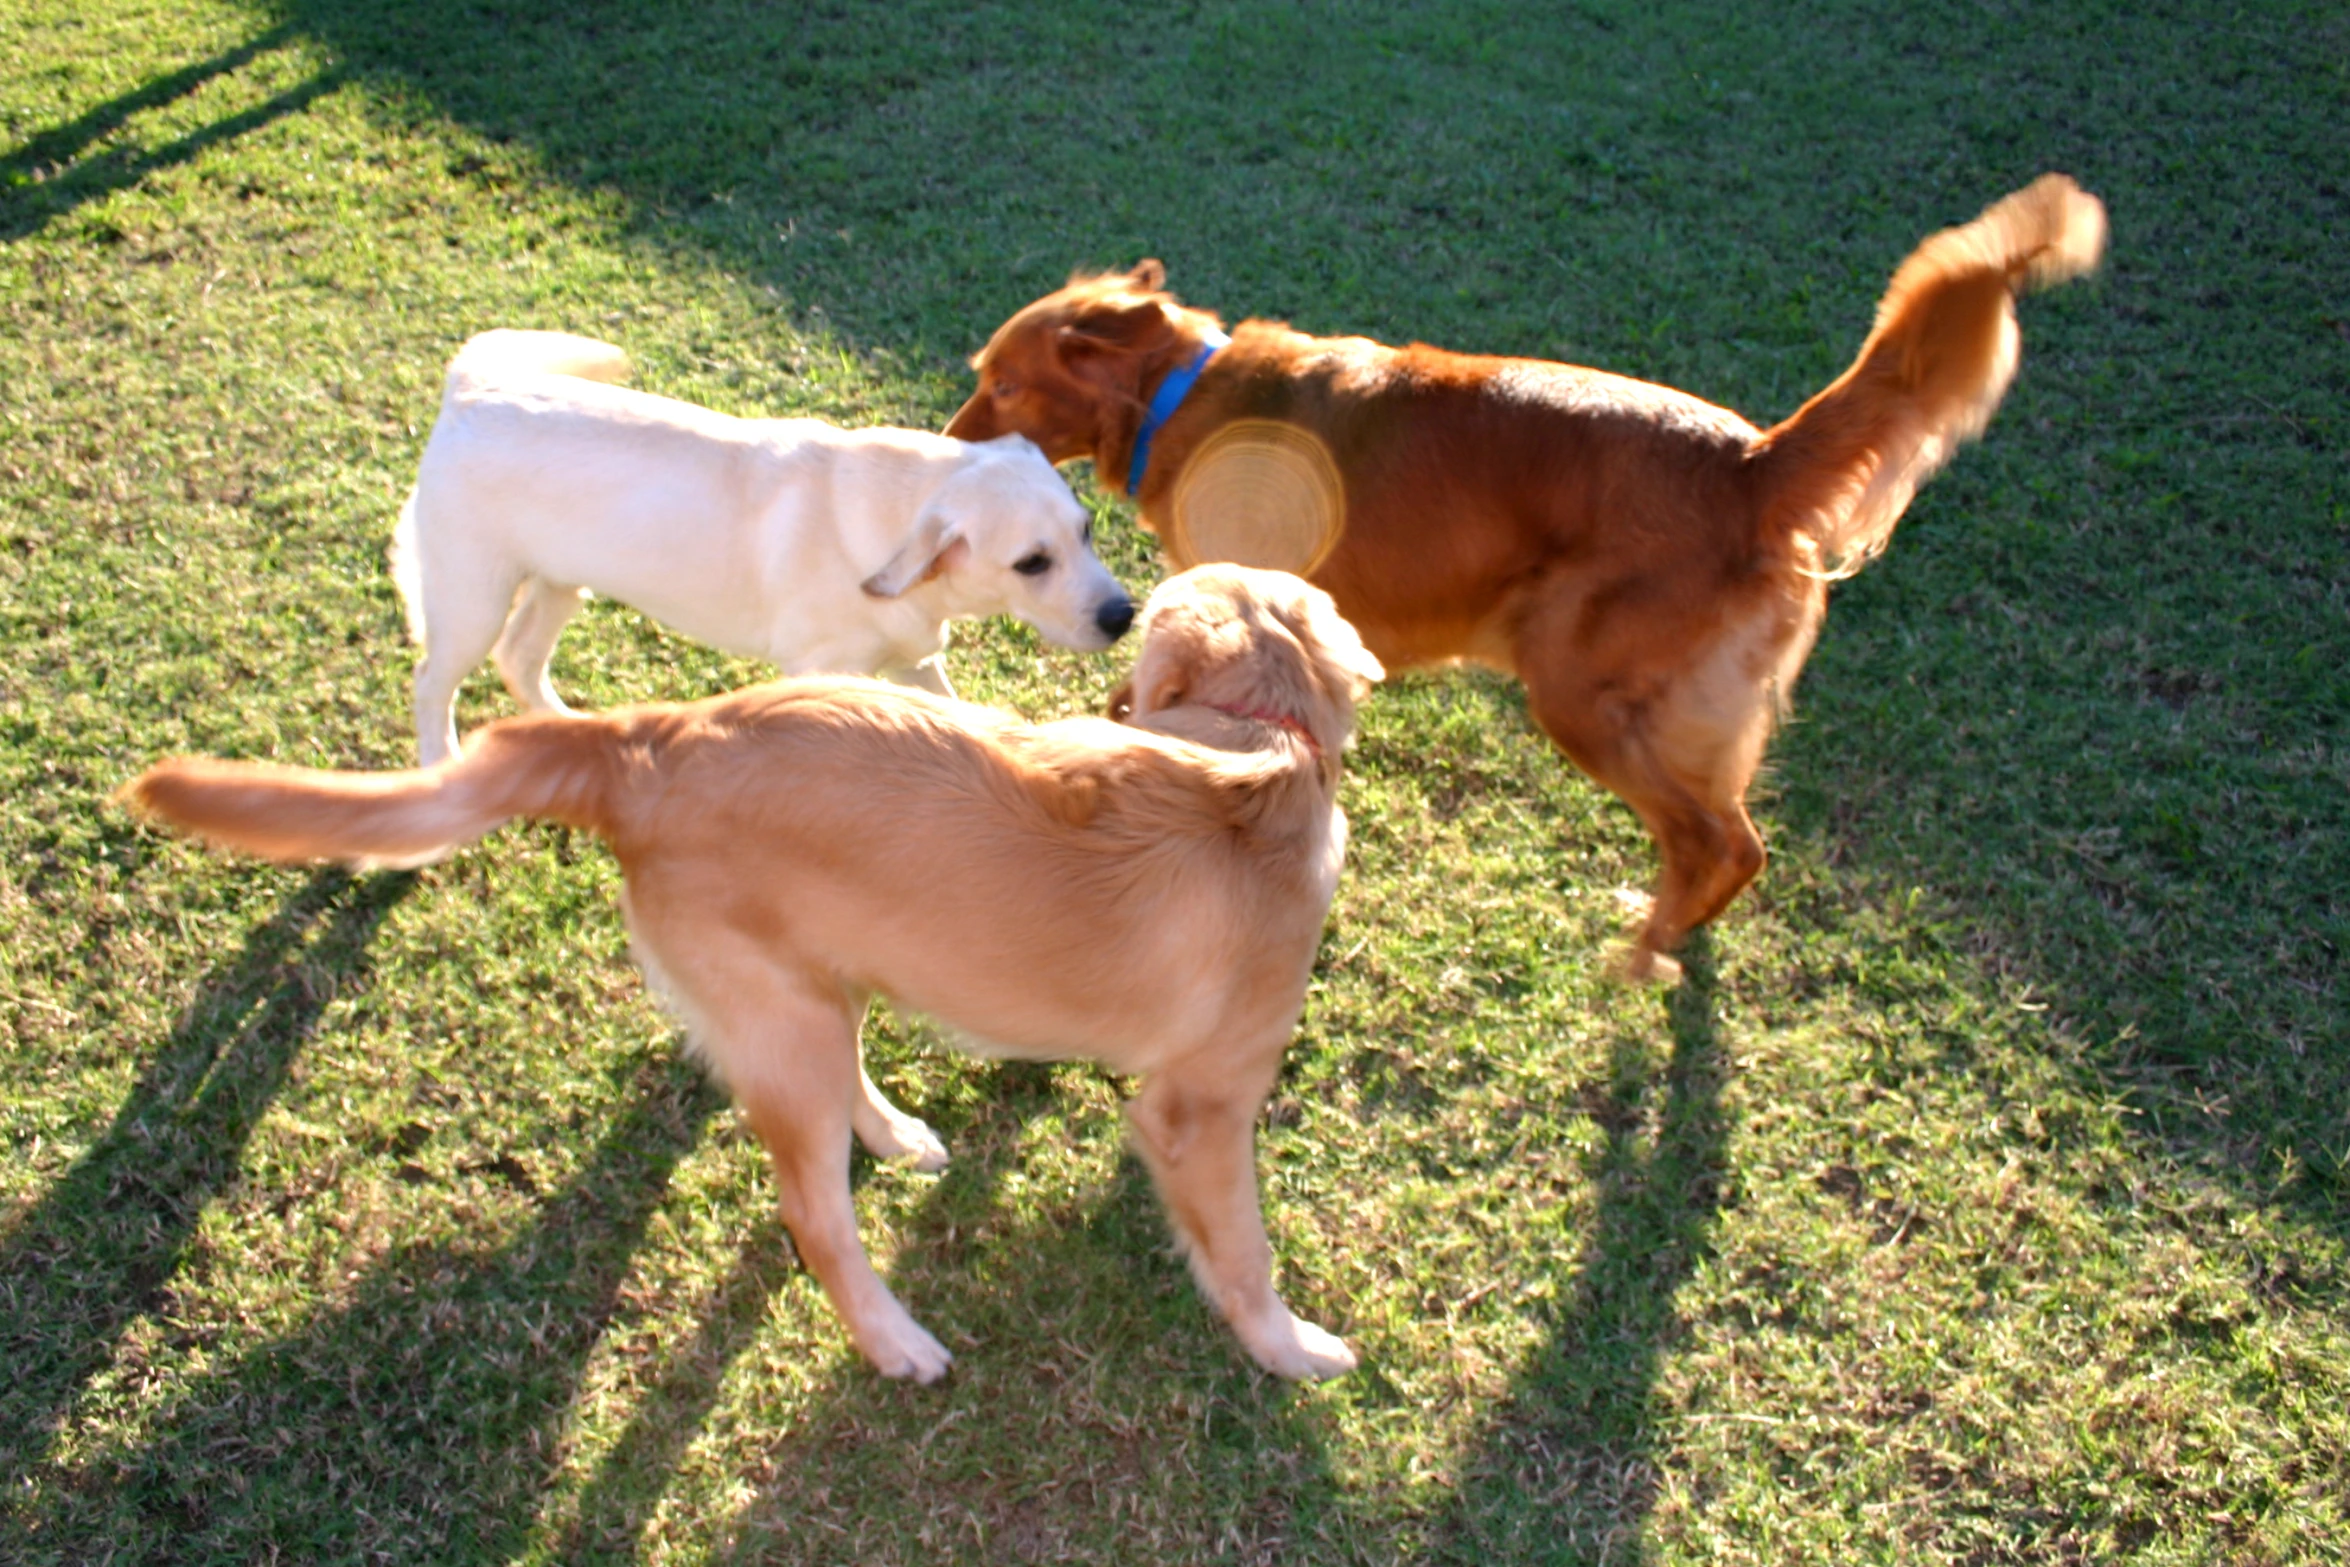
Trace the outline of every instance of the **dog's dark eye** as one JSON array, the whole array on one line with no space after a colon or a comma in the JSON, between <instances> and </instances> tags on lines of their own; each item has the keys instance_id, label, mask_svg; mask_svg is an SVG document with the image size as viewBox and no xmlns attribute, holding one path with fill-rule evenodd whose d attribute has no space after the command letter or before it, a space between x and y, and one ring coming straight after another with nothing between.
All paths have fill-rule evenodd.
<instances>
[{"instance_id":1,"label":"dog's dark eye","mask_svg":"<svg viewBox=\"0 0 2350 1567\"><path fill-rule=\"evenodd\" d=\"M1017 383L1009 380L999 379L992 383L989 389L992 396L998 398L1016 396L1020 389Z\"/></svg>"},{"instance_id":2,"label":"dog's dark eye","mask_svg":"<svg viewBox=\"0 0 2350 1567\"><path fill-rule=\"evenodd\" d=\"M1014 563L1013 570L1025 576L1036 576L1049 571L1052 565L1052 557L1042 550L1032 552Z\"/></svg>"}]
</instances>

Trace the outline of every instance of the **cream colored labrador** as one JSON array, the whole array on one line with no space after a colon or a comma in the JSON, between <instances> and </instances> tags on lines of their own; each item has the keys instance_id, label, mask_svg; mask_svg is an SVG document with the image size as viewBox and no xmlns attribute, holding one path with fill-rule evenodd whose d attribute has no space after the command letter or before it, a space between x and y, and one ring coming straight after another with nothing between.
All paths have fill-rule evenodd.
<instances>
[{"instance_id":1,"label":"cream colored labrador","mask_svg":"<svg viewBox=\"0 0 2350 1567\"><path fill-rule=\"evenodd\" d=\"M592 829L611 844L625 872L624 904L641 961L674 1001L772 1157L784 1222L863 1353L886 1375L932 1381L948 1369L950 1354L888 1291L860 1248L847 1176L851 1131L877 1156L944 1159L930 1128L884 1099L859 1066L857 1023L872 992L938 1018L974 1048L1025 1058L1087 1058L1142 1080L1127 1115L1202 1289L1261 1367L1287 1377L1331 1377L1355 1364L1343 1341L1292 1314L1275 1292L1256 1188L1252 1128L1293 1034L1344 852L1345 823L1334 798L1356 704L1381 671L1324 593L1291 576L1218 564L1169 580L1145 607L1142 651L1109 719L1028 725L1005 713L866 680L788 679L697 703L511 719L484 727L458 759L421 771L361 775L197 759L161 762L124 791L135 808L224 844L281 861L415 862L521 815Z\"/></svg>"},{"instance_id":2,"label":"cream colored labrador","mask_svg":"<svg viewBox=\"0 0 2350 1567\"><path fill-rule=\"evenodd\" d=\"M414 680L414 709L421 759L428 766L456 752L454 697L460 682L492 653L506 686L527 709L568 712L548 681L548 661L561 628L589 590L614 598L709 644L796 672L874 673L948 693L938 662L949 619L1012 613L1058 644L1088 651L1110 646L1132 621L1131 600L1090 549L1090 516L1034 446L1018 436L975 444L893 427L844 430L813 419L742 419L609 384L627 374L626 354L606 343L554 332L495 330L471 338L450 363L442 407L394 539L393 567L422 656Z\"/></svg>"}]
</instances>

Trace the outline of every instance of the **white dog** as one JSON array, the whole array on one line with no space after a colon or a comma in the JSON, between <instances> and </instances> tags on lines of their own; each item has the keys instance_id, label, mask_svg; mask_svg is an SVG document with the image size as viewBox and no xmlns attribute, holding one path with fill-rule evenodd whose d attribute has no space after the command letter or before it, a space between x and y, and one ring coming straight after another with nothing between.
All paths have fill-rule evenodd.
<instances>
[{"instance_id":1,"label":"white dog","mask_svg":"<svg viewBox=\"0 0 2350 1567\"><path fill-rule=\"evenodd\" d=\"M588 591L605 594L721 649L771 662L787 673L866 673L951 694L938 662L949 618L1012 613L1058 644L1088 651L1109 647L1132 623L1133 603L1089 548L1090 517L1035 446L1017 435L978 444L900 428L843 430L813 419L746 420L608 384L626 376L627 355L611 345L562 333L494 329L468 340L450 364L442 408L394 539L392 565L422 657L414 681L414 711L422 763L432 765L457 751L453 701L460 682L492 652L505 685L527 709L568 711L548 683L547 666L558 633Z\"/></svg>"}]
</instances>

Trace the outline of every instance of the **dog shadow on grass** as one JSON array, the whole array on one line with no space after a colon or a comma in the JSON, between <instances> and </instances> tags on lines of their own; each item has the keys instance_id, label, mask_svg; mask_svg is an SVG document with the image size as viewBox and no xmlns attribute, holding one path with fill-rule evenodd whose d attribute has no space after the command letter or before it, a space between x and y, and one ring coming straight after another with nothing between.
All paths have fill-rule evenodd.
<instances>
[{"instance_id":1,"label":"dog shadow on grass","mask_svg":"<svg viewBox=\"0 0 2350 1567\"><path fill-rule=\"evenodd\" d=\"M400 1244L370 1264L341 1297L285 1336L192 1375L125 1445L51 1466L23 1512L27 1541L48 1533L41 1509L71 1510L84 1530L100 1519L123 1561L218 1559L508 1560L520 1553L565 1562L636 1559L655 1510L718 1402L729 1371L757 1336L779 1289L808 1288L766 1201L731 1266L683 1312L663 1311L665 1323L690 1316L582 1486L566 1494L559 1476L593 1353L618 1314L650 1220L669 1200L671 1176L727 1102L681 1051L655 1051L639 1066L634 1091L572 1177L539 1198L534 1213L498 1245L479 1249L439 1242ZM939 1191L956 1214L985 1211L1017 1137L972 1137ZM1048 1079L1028 1068L997 1069L1013 1081L987 1116L1012 1124L1054 1102ZM843 1410L888 1398L887 1388L849 1351L832 1371ZM874 1166L859 1156L858 1180L871 1179Z\"/></svg>"},{"instance_id":2,"label":"dog shadow on grass","mask_svg":"<svg viewBox=\"0 0 2350 1567\"><path fill-rule=\"evenodd\" d=\"M9 193L0 210L0 240L22 239L82 205L140 182L155 172L190 161L210 147L228 142L299 112L349 80L347 70L333 65L247 108L153 147L98 147L136 116L180 101L299 37L294 25L282 23L209 58L155 78L64 123L40 132L0 158L0 189Z\"/></svg>"},{"instance_id":3,"label":"dog shadow on grass","mask_svg":"<svg viewBox=\"0 0 2350 1567\"><path fill-rule=\"evenodd\" d=\"M1458 1489L1431 1529L1429 1543L1439 1559L1463 1561L1601 1561L1637 1558L1659 1483L1651 1405L1658 1364L1681 1330L1674 1299L1704 1254L1725 1199L1728 1127L1720 1096L1730 1067L1718 1032L1713 944L1701 930L1684 951L1686 980L1668 997L1670 1056L1656 1062L1651 1037L1619 1036L1605 1081L1584 1095L1606 1138L1591 1160L1590 1176L1599 1196L1596 1220L1541 1347L1522 1365L1508 1394L1487 1414L1482 1435L1463 1459Z\"/></svg>"},{"instance_id":4,"label":"dog shadow on grass","mask_svg":"<svg viewBox=\"0 0 2350 1567\"><path fill-rule=\"evenodd\" d=\"M478 1250L439 1241L396 1245L349 1284L348 1295L284 1337L194 1374L121 1450L102 1451L59 1479L50 1505L71 1506L87 1526L101 1509L120 1560L477 1560L505 1556L524 1533L556 1456L556 1422L575 1398L587 1357L614 1312L648 1220L665 1198L670 1173L724 1102L689 1063L661 1054L643 1062L635 1092L579 1168L502 1245ZM772 1265L753 1250L737 1271L756 1276Z\"/></svg>"},{"instance_id":5,"label":"dog shadow on grass","mask_svg":"<svg viewBox=\"0 0 2350 1567\"><path fill-rule=\"evenodd\" d=\"M552 1560L567 1562L634 1560L691 1442L705 1430L730 1370L756 1338L771 1300L800 1270L772 1206L762 1204L760 1229L749 1237L728 1278L705 1293L690 1336L672 1350L584 1484L570 1497L548 1497L540 1532ZM974 1122L956 1129L949 1168L915 1206L909 1249L920 1251L990 1211L1026 1122L1051 1110L1058 1101L1049 1069L1008 1062L984 1069L991 1083ZM844 1348L830 1369L820 1408L837 1404L844 1412L892 1402L911 1408L938 1394L884 1383L855 1352ZM781 1435L785 1446L831 1439L830 1422L821 1414ZM860 1186L874 1177L876 1165L860 1151L854 1157L852 1183ZM912 1303L919 1316L929 1303L918 1292Z\"/></svg>"},{"instance_id":6,"label":"dog shadow on grass","mask_svg":"<svg viewBox=\"0 0 2350 1567\"><path fill-rule=\"evenodd\" d=\"M329 869L315 873L199 987L194 1001L134 1086L109 1128L13 1227L0 1249L0 1471L11 1491L45 1464L78 1393L109 1362L127 1325L153 1309L183 1263L200 1211L236 1180L244 1145L284 1082L295 1055L337 993L365 976L373 932L414 884L409 874L359 878Z\"/></svg>"}]
</instances>

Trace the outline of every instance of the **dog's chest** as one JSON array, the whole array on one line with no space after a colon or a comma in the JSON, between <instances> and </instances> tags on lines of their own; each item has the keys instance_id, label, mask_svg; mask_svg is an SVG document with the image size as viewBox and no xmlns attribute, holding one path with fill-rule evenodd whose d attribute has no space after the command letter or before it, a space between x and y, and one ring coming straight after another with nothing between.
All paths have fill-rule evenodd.
<instances>
[{"instance_id":1,"label":"dog's chest","mask_svg":"<svg viewBox=\"0 0 2350 1567\"><path fill-rule=\"evenodd\" d=\"M1309 862L1312 887L1317 907L1325 918L1333 898L1343 865L1348 833L1348 823L1343 811L1334 803L1329 810L1321 839Z\"/></svg>"}]
</instances>

